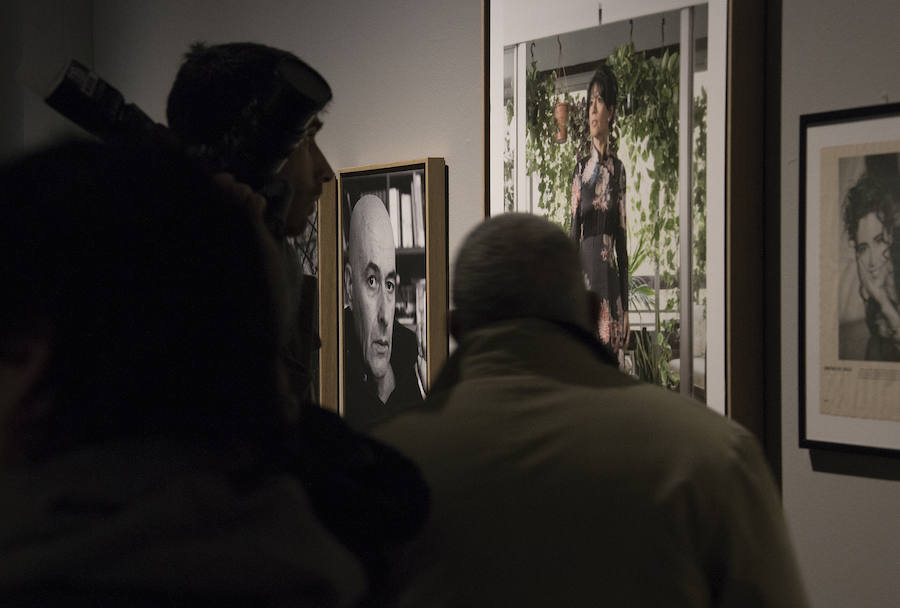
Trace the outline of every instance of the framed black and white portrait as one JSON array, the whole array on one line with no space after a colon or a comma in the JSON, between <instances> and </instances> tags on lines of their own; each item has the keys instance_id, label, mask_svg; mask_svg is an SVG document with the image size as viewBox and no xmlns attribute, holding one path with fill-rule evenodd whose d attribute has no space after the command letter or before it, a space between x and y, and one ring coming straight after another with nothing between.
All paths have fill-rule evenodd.
<instances>
[{"instance_id":1,"label":"framed black and white portrait","mask_svg":"<svg viewBox=\"0 0 900 608\"><path fill-rule=\"evenodd\" d=\"M337 184L339 246L337 263L338 289L338 395L339 411L354 428L365 428L397 413L421 404L434 376L447 357L448 343L446 324L447 299L446 194L445 162L438 157L421 160L339 170Z\"/></svg>"},{"instance_id":2,"label":"framed black and white portrait","mask_svg":"<svg viewBox=\"0 0 900 608\"><path fill-rule=\"evenodd\" d=\"M864 450L900 450L900 307L897 288L900 276L900 103L801 116L800 133L801 236L800 240L801 278L801 381L800 442L802 447L841 447Z\"/></svg>"}]
</instances>

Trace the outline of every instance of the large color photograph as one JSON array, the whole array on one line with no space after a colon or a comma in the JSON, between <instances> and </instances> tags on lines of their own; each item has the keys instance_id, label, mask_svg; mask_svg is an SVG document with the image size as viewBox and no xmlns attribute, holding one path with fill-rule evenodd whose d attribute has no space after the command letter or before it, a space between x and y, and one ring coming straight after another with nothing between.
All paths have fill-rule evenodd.
<instances>
[{"instance_id":1,"label":"large color photograph","mask_svg":"<svg viewBox=\"0 0 900 608\"><path fill-rule=\"evenodd\" d=\"M707 131L710 91L717 96L718 86L709 67L709 9L703 4L683 11L675 10L598 24L585 23L583 29L503 44L503 202L492 201L491 213L526 212L546 216L579 244L586 285L598 295L601 306L596 335L616 356L622 371L707 402L707 328L709 293L707 287ZM686 167L679 164L686 150L690 157Z\"/></svg>"}]
</instances>

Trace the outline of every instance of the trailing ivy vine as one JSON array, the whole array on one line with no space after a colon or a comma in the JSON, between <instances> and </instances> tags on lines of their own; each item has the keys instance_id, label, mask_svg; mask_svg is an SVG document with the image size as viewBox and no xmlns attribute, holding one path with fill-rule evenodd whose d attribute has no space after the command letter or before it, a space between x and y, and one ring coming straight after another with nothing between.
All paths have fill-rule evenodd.
<instances>
[{"instance_id":1,"label":"trailing ivy vine","mask_svg":"<svg viewBox=\"0 0 900 608\"><path fill-rule=\"evenodd\" d=\"M638 234L646 238L651 245L650 258L658 265L660 278L664 284L674 284L677 270L678 214L677 198L678 178L678 54L666 51L659 57L636 52L632 42L616 49L607 61L619 81L618 119L616 123L619 136L628 144L629 158L624 160L629 173L629 198L632 212L638 216ZM638 158L647 166L646 177L651 180L648 199L644 200L638 195L644 175L638 168Z\"/></svg>"},{"instance_id":2,"label":"trailing ivy vine","mask_svg":"<svg viewBox=\"0 0 900 608\"><path fill-rule=\"evenodd\" d=\"M694 104L693 122L696 135L693 160L693 244L692 249L694 266L693 289L693 298L695 303L700 303L700 290L706 287L707 252L706 248L707 240L707 120L708 95L706 89L701 89L700 95L695 97ZM702 302L704 311L706 302L704 297Z\"/></svg>"}]
</instances>

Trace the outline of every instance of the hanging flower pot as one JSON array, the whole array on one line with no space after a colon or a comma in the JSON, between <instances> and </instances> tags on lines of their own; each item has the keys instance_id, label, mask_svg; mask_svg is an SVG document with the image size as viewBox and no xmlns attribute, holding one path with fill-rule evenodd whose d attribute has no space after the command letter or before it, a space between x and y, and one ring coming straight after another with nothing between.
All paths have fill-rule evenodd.
<instances>
[{"instance_id":1,"label":"hanging flower pot","mask_svg":"<svg viewBox=\"0 0 900 608\"><path fill-rule=\"evenodd\" d=\"M555 135L555 139L556 143L564 143L567 139L567 130L568 114L570 108L568 102L558 102L554 108L553 115L557 122L557 131Z\"/></svg>"}]
</instances>

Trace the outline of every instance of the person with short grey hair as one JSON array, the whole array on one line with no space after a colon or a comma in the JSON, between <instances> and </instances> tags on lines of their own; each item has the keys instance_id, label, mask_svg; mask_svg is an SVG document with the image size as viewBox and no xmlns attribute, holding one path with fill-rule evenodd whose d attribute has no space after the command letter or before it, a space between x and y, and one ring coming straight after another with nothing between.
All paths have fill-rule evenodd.
<instances>
[{"instance_id":1,"label":"person with short grey hair","mask_svg":"<svg viewBox=\"0 0 900 608\"><path fill-rule=\"evenodd\" d=\"M748 430L689 399L620 373L611 354L593 334L596 297L588 294L582 281L575 246L557 227L537 216L512 214L492 218L475 228L462 243L455 262L451 330L459 343L422 406L372 428L373 435L405 452L420 466L432 490L432 516L404 559L398 606L461 606L802 607L807 603L783 517L779 496L760 446Z\"/></svg>"},{"instance_id":2,"label":"person with short grey hair","mask_svg":"<svg viewBox=\"0 0 900 608\"><path fill-rule=\"evenodd\" d=\"M503 319L518 317L535 317L583 326L590 330L589 301L585 291L578 252L575 246L563 231L550 222L536 221L534 216L526 214L506 214L478 226L467 238L455 262L453 288L455 322L470 330Z\"/></svg>"}]
</instances>

